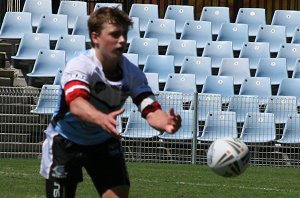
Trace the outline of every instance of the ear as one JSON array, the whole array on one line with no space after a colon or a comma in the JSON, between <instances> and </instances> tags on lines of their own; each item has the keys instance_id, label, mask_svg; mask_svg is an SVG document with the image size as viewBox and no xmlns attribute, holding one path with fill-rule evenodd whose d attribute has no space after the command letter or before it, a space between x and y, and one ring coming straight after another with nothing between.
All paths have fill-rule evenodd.
<instances>
[{"instance_id":1,"label":"ear","mask_svg":"<svg viewBox=\"0 0 300 198\"><path fill-rule=\"evenodd\" d=\"M97 44L98 43L97 39L99 35L99 33L93 32L91 34L91 38L93 42L93 43Z\"/></svg>"}]
</instances>

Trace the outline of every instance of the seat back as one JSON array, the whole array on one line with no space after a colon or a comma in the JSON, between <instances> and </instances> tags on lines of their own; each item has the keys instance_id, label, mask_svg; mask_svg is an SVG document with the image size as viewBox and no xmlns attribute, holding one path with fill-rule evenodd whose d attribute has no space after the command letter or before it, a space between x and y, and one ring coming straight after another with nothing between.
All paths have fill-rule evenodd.
<instances>
[{"instance_id":1,"label":"seat back","mask_svg":"<svg viewBox=\"0 0 300 198\"><path fill-rule=\"evenodd\" d=\"M100 8L105 7L110 7L117 8L121 10L123 10L123 4L121 3L105 3L101 2L103 3L96 3L94 7L94 8L93 12L94 11Z\"/></svg>"},{"instance_id":2,"label":"seat back","mask_svg":"<svg viewBox=\"0 0 300 198\"><path fill-rule=\"evenodd\" d=\"M148 84L151 88L154 93L160 92L159 91L159 77L158 73L145 73L146 79L147 77Z\"/></svg>"},{"instance_id":3,"label":"seat back","mask_svg":"<svg viewBox=\"0 0 300 198\"><path fill-rule=\"evenodd\" d=\"M132 63L138 67L139 65L139 55L134 53L123 53L124 56Z\"/></svg>"},{"instance_id":4,"label":"seat back","mask_svg":"<svg viewBox=\"0 0 300 198\"><path fill-rule=\"evenodd\" d=\"M196 79L195 74L186 74L170 73L167 78L166 83L164 87L164 91L181 92L185 94L192 94L196 92L197 92L196 81Z\"/></svg>"},{"instance_id":5,"label":"seat back","mask_svg":"<svg viewBox=\"0 0 300 198\"><path fill-rule=\"evenodd\" d=\"M38 0L26 0L24 4L22 12L31 12L32 24L33 27L37 27L39 23L41 17L45 14L52 14L52 0L42 0L44 1Z\"/></svg>"},{"instance_id":6,"label":"seat back","mask_svg":"<svg viewBox=\"0 0 300 198\"><path fill-rule=\"evenodd\" d=\"M293 34L296 27L300 25L299 16L300 18L300 11L296 10L275 10L275 11L272 17L271 25L278 25L285 26L286 28L286 36L288 37L292 37Z\"/></svg>"},{"instance_id":7,"label":"seat back","mask_svg":"<svg viewBox=\"0 0 300 198\"><path fill-rule=\"evenodd\" d=\"M198 102L197 106L198 112L198 120L201 121L205 121L209 112L221 111L222 109L222 98L221 94L200 93L199 93L198 94Z\"/></svg>"},{"instance_id":8,"label":"seat back","mask_svg":"<svg viewBox=\"0 0 300 198\"><path fill-rule=\"evenodd\" d=\"M86 40L86 42L91 42L89 33L88 26L87 22L89 18L89 16L77 16L75 22L74 26L72 30L72 35L84 35Z\"/></svg>"},{"instance_id":9,"label":"seat back","mask_svg":"<svg viewBox=\"0 0 300 198\"><path fill-rule=\"evenodd\" d=\"M292 114L290 115L289 115L284 127L283 134L282 136L277 142L284 144L299 144L300 142L300 132L299 134L300 128L300 114Z\"/></svg>"},{"instance_id":10,"label":"seat back","mask_svg":"<svg viewBox=\"0 0 300 198\"><path fill-rule=\"evenodd\" d=\"M127 34L127 42L128 44L131 43L132 39L135 38L140 38L140 25L139 18L137 17L131 17L132 21L133 21L133 25L131 29L130 28Z\"/></svg>"},{"instance_id":11,"label":"seat back","mask_svg":"<svg viewBox=\"0 0 300 198\"><path fill-rule=\"evenodd\" d=\"M233 77L231 76L207 76L206 80L203 86L202 93L208 93L221 94L223 99L228 99L232 96L234 95L234 90Z\"/></svg>"},{"instance_id":12,"label":"seat back","mask_svg":"<svg viewBox=\"0 0 300 198\"><path fill-rule=\"evenodd\" d=\"M148 22L151 19L157 19L159 18L158 5L154 4L141 4L133 3L131 6L129 13L129 16L132 17L138 17L140 21L140 31L144 32L146 30Z\"/></svg>"},{"instance_id":13,"label":"seat back","mask_svg":"<svg viewBox=\"0 0 300 198\"><path fill-rule=\"evenodd\" d=\"M175 20L176 24L176 31L177 33L181 33L183 31L183 27L187 19L188 20L194 20L194 6L186 5L168 5L167 9L166 7L164 18L167 19L171 19Z\"/></svg>"},{"instance_id":14,"label":"seat back","mask_svg":"<svg viewBox=\"0 0 300 198\"><path fill-rule=\"evenodd\" d=\"M282 45L279 49L277 56L277 58L286 58L286 66L288 71L293 71L296 63L297 61L300 57L300 44L286 43L287 44L282 44Z\"/></svg>"},{"instance_id":15,"label":"seat back","mask_svg":"<svg viewBox=\"0 0 300 198\"><path fill-rule=\"evenodd\" d=\"M247 77L249 78L245 78L241 85L239 95L254 95L264 98L262 99L266 99L272 95L271 86L271 82L269 77Z\"/></svg>"}]
</instances>

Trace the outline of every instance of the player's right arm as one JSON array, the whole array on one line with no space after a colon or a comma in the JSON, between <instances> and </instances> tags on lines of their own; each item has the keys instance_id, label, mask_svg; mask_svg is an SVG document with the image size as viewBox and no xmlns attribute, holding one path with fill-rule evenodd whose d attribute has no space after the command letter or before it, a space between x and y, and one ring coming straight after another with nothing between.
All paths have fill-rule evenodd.
<instances>
[{"instance_id":1,"label":"player's right arm","mask_svg":"<svg viewBox=\"0 0 300 198\"><path fill-rule=\"evenodd\" d=\"M90 90L88 84L82 82L77 80L74 80L67 83L64 88L65 92L65 99L71 113L77 116L82 120L99 126L116 138L122 138L122 137L115 127L118 125L117 119L116 121L117 116L123 113L125 109L122 109L106 114L95 108L89 101L89 96Z\"/></svg>"}]
</instances>

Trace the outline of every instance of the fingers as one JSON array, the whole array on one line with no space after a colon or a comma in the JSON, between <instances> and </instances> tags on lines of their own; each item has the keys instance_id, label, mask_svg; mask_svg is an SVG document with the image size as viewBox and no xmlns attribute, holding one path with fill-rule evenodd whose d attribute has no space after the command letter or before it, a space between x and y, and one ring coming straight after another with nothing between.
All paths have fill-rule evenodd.
<instances>
[{"instance_id":1,"label":"fingers","mask_svg":"<svg viewBox=\"0 0 300 198\"><path fill-rule=\"evenodd\" d=\"M122 114L123 112L124 114L125 108L121 108L121 109L111 112L111 113L115 119L116 116L117 118L117 116Z\"/></svg>"}]
</instances>

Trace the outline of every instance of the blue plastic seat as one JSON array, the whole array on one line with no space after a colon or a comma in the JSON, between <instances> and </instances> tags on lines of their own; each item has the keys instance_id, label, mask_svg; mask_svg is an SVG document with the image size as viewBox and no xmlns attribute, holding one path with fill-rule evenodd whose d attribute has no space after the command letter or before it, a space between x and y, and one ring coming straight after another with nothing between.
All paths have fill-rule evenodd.
<instances>
[{"instance_id":1,"label":"blue plastic seat","mask_svg":"<svg viewBox=\"0 0 300 198\"><path fill-rule=\"evenodd\" d=\"M279 96L296 96L298 101L298 104L300 104L300 89L298 88L300 81L300 79L296 78L285 78L287 79L282 79L282 80L279 86L277 94Z\"/></svg>"},{"instance_id":2,"label":"blue plastic seat","mask_svg":"<svg viewBox=\"0 0 300 198\"><path fill-rule=\"evenodd\" d=\"M215 141L216 139L228 137L236 138L238 137L237 126L236 118L236 114L235 112L225 111L216 111L212 112L208 112L203 131L200 137L197 138L198 140L203 141L209 141L207 142Z\"/></svg>"},{"instance_id":3,"label":"blue plastic seat","mask_svg":"<svg viewBox=\"0 0 300 198\"><path fill-rule=\"evenodd\" d=\"M86 44L87 43L91 42L89 33L88 26L87 22L89 18L89 16L77 16L77 18L76 18L74 26L72 30L72 35L84 35L86 40Z\"/></svg>"},{"instance_id":4,"label":"blue plastic seat","mask_svg":"<svg viewBox=\"0 0 300 198\"><path fill-rule=\"evenodd\" d=\"M205 81L206 77L212 75L211 66L211 58L207 57L191 56L185 56L179 73L184 74L195 74L196 78L196 85L203 85Z\"/></svg>"},{"instance_id":5,"label":"blue plastic seat","mask_svg":"<svg viewBox=\"0 0 300 198\"><path fill-rule=\"evenodd\" d=\"M289 114L293 114L297 113L297 97L295 96L270 96L269 99L267 103L265 112L268 113L273 113L275 117L275 123L284 123L287 121L288 117Z\"/></svg>"},{"instance_id":6,"label":"blue plastic seat","mask_svg":"<svg viewBox=\"0 0 300 198\"><path fill-rule=\"evenodd\" d=\"M299 144L300 142L300 114L293 114L289 115L286 123L285 124L282 137L278 140L277 141L278 143L285 144Z\"/></svg>"},{"instance_id":7,"label":"blue plastic seat","mask_svg":"<svg viewBox=\"0 0 300 198\"><path fill-rule=\"evenodd\" d=\"M61 35L58 39L56 43L55 50L63 50L65 51L66 61L67 62L74 57L75 52L80 51L86 50L86 44L85 40L86 40L84 35Z\"/></svg>"},{"instance_id":8,"label":"blue plastic seat","mask_svg":"<svg viewBox=\"0 0 300 198\"><path fill-rule=\"evenodd\" d=\"M197 48L201 48L202 49L206 46L207 42L211 42L212 40L212 31L211 22L203 21L186 20L185 24L184 24L182 32L180 35L180 39L183 40L195 40L197 43Z\"/></svg>"},{"instance_id":9,"label":"blue plastic seat","mask_svg":"<svg viewBox=\"0 0 300 198\"><path fill-rule=\"evenodd\" d=\"M130 28L127 34L127 42L128 44L132 42L131 41L134 39L132 38L140 38L140 25L139 18L137 17L131 17L132 21L133 21L133 25L132 28Z\"/></svg>"},{"instance_id":10,"label":"blue plastic seat","mask_svg":"<svg viewBox=\"0 0 300 198\"><path fill-rule=\"evenodd\" d=\"M144 4L133 3L131 6L129 13L129 16L132 17L138 17L140 21L140 31L143 32L146 30L148 23L149 20L152 19L158 19L159 17L158 5L154 4Z\"/></svg>"},{"instance_id":11,"label":"blue plastic seat","mask_svg":"<svg viewBox=\"0 0 300 198\"><path fill-rule=\"evenodd\" d=\"M206 80L203 86L202 93L208 93L221 94L222 98L222 102L229 101L230 97L232 97L234 94L234 81L232 76L207 76Z\"/></svg>"},{"instance_id":12,"label":"blue plastic seat","mask_svg":"<svg viewBox=\"0 0 300 198\"><path fill-rule=\"evenodd\" d=\"M168 46L171 40L172 40L176 39L175 20L169 19L152 19L148 21L148 24L144 34L144 38L157 38L159 42L158 41L159 46Z\"/></svg>"},{"instance_id":13,"label":"blue plastic seat","mask_svg":"<svg viewBox=\"0 0 300 198\"><path fill-rule=\"evenodd\" d=\"M14 60L34 60L37 58L39 50L44 49L50 49L50 41L49 34L43 33L25 33L21 40L18 50L16 55L11 57Z\"/></svg>"},{"instance_id":14,"label":"blue plastic seat","mask_svg":"<svg viewBox=\"0 0 300 198\"><path fill-rule=\"evenodd\" d=\"M170 108L174 108L175 112L181 112L184 108L183 101L184 103L184 94L181 92L163 91L158 91L160 92L156 93L156 98L159 103L164 111L167 112L169 112Z\"/></svg>"},{"instance_id":15,"label":"blue plastic seat","mask_svg":"<svg viewBox=\"0 0 300 198\"><path fill-rule=\"evenodd\" d=\"M270 52L275 53L277 53L279 50L281 46L281 45L286 43L286 30L285 26L273 25L261 25L258 32L257 36L255 38L255 42L269 42L270 46Z\"/></svg>"},{"instance_id":16,"label":"blue plastic seat","mask_svg":"<svg viewBox=\"0 0 300 198\"><path fill-rule=\"evenodd\" d=\"M249 59L250 69L252 69L256 70L260 59L263 58L270 58L270 47L268 42L248 42L244 43L239 55L239 58L247 58Z\"/></svg>"},{"instance_id":17,"label":"blue plastic seat","mask_svg":"<svg viewBox=\"0 0 300 198\"><path fill-rule=\"evenodd\" d=\"M277 55L277 58L286 58L286 66L288 71L293 71L296 63L298 61L296 60L300 58L300 44L299 44L285 43L287 44L283 44L280 48Z\"/></svg>"},{"instance_id":18,"label":"blue plastic seat","mask_svg":"<svg viewBox=\"0 0 300 198\"><path fill-rule=\"evenodd\" d=\"M146 61L148 55L159 55L159 50L158 39L156 38L133 38L128 48L127 53L134 53L139 55L139 65L144 65Z\"/></svg>"},{"instance_id":19,"label":"blue plastic seat","mask_svg":"<svg viewBox=\"0 0 300 198\"><path fill-rule=\"evenodd\" d=\"M174 73L175 73L174 56L168 55L148 55L143 70L143 72L148 73L158 73L159 75L159 82L162 83L166 83L169 74Z\"/></svg>"},{"instance_id":20,"label":"blue plastic seat","mask_svg":"<svg viewBox=\"0 0 300 198\"><path fill-rule=\"evenodd\" d=\"M221 28L221 25L224 23L230 23L230 14L229 7L223 7L219 6L213 7L215 6L204 6L201 13L200 17L200 21L210 21L212 24L212 34L214 35L218 35Z\"/></svg>"},{"instance_id":21,"label":"blue plastic seat","mask_svg":"<svg viewBox=\"0 0 300 198\"><path fill-rule=\"evenodd\" d=\"M292 36L291 43L298 44L300 44L300 27L296 27L294 31Z\"/></svg>"},{"instance_id":22,"label":"blue plastic seat","mask_svg":"<svg viewBox=\"0 0 300 198\"><path fill-rule=\"evenodd\" d=\"M168 5L167 9L166 7L164 18L167 19L171 19L175 20L176 24L176 31L177 33L181 33L183 31L183 27L186 21L189 20L194 20L194 6L186 5Z\"/></svg>"},{"instance_id":23,"label":"blue plastic seat","mask_svg":"<svg viewBox=\"0 0 300 198\"><path fill-rule=\"evenodd\" d=\"M213 42L208 42L205 47L202 54L203 57L211 57L212 63L212 68L219 68L222 60L224 58L234 58L232 43L231 41L211 41Z\"/></svg>"},{"instance_id":24,"label":"blue plastic seat","mask_svg":"<svg viewBox=\"0 0 300 198\"><path fill-rule=\"evenodd\" d=\"M58 70L54 78L53 85L60 85L61 83L61 79L63 72L63 70L62 69L58 69Z\"/></svg>"},{"instance_id":25,"label":"blue plastic seat","mask_svg":"<svg viewBox=\"0 0 300 198\"><path fill-rule=\"evenodd\" d=\"M271 87L271 81L269 77L247 77L249 78L245 78L241 85L239 95L255 95L261 97L259 98L261 103L266 103L268 99L272 94Z\"/></svg>"},{"instance_id":26,"label":"blue plastic seat","mask_svg":"<svg viewBox=\"0 0 300 198\"><path fill-rule=\"evenodd\" d=\"M64 69L65 65L65 51L61 50L40 50L36 60L33 67L32 72L27 74L27 76L32 77L46 78L53 77L53 79L56 75L58 70L60 69Z\"/></svg>"},{"instance_id":27,"label":"blue plastic seat","mask_svg":"<svg viewBox=\"0 0 300 198\"><path fill-rule=\"evenodd\" d=\"M284 58L261 58L259 62L256 70L255 77L269 77L271 81L271 85L279 85L284 78L288 78L288 74L286 64L286 59Z\"/></svg>"},{"instance_id":28,"label":"blue plastic seat","mask_svg":"<svg viewBox=\"0 0 300 198\"><path fill-rule=\"evenodd\" d=\"M261 25L266 25L266 12L265 8L239 8L239 10L236 18L235 23L246 24L248 24L249 34L250 38L252 36L256 36L258 32L260 24Z\"/></svg>"},{"instance_id":29,"label":"blue plastic seat","mask_svg":"<svg viewBox=\"0 0 300 198\"><path fill-rule=\"evenodd\" d=\"M241 85L245 78L250 77L250 73L249 60L248 58L223 58L219 69L218 75L221 76L232 76L234 81L234 85Z\"/></svg>"},{"instance_id":30,"label":"blue plastic seat","mask_svg":"<svg viewBox=\"0 0 300 198\"><path fill-rule=\"evenodd\" d=\"M199 121L205 121L209 112L214 112L221 111L222 109L222 98L221 94L200 93L199 93L198 94L198 102L197 106L198 118Z\"/></svg>"},{"instance_id":31,"label":"blue plastic seat","mask_svg":"<svg viewBox=\"0 0 300 198\"><path fill-rule=\"evenodd\" d=\"M158 73L145 73L146 79L147 77L148 84L151 88L154 93L158 93L160 91L159 88L159 77Z\"/></svg>"},{"instance_id":32,"label":"blue plastic seat","mask_svg":"<svg viewBox=\"0 0 300 198\"><path fill-rule=\"evenodd\" d=\"M37 105L32 111L31 109L31 113L35 114L48 115L52 115L57 105L57 103L59 96L59 91L60 85L54 85L44 84L42 87L37 104Z\"/></svg>"},{"instance_id":33,"label":"blue plastic seat","mask_svg":"<svg viewBox=\"0 0 300 198\"><path fill-rule=\"evenodd\" d=\"M276 129L274 119L274 114L270 113L261 113L249 112L246 116L245 122L242 129L241 135L239 139L246 143L262 143L271 142L276 140Z\"/></svg>"},{"instance_id":34,"label":"blue plastic seat","mask_svg":"<svg viewBox=\"0 0 300 198\"><path fill-rule=\"evenodd\" d=\"M183 63L185 56L197 56L197 48L196 41L194 40L182 40L174 39L176 40L171 40L168 46L167 47L165 55L173 55L175 59L175 66L181 67Z\"/></svg>"},{"instance_id":35,"label":"blue plastic seat","mask_svg":"<svg viewBox=\"0 0 300 198\"><path fill-rule=\"evenodd\" d=\"M223 23L221 27L218 35L216 40L219 41L232 41L233 49L233 50L238 51L240 51L243 46L243 43L249 41L249 35L248 26L247 24L231 23Z\"/></svg>"},{"instance_id":36,"label":"blue plastic seat","mask_svg":"<svg viewBox=\"0 0 300 198\"><path fill-rule=\"evenodd\" d=\"M183 93L184 94L192 94L197 92L196 81L196 79L195 74L186 74L170 73L167 78L166 83L164 87L164 91L179 92Z\"/></svg>"},{"instance_id":37,"label":"blue plastic seat","mask_svg":"<svg viewBox=\"0 0 300 198\"><path fill-rule=\"evenodd\" d=\"M61 1L59 6L57 14L67 15L67 19L68 27L69 29L73 29L76 21L76 18L79 16L87 16L87 2L81 1Z\"/></svg>"},{"instance_id":38,"label":"blue plastic seat","mask_svg":"<svg viewBox=\"0 0 300 198\"><path fill-rule=\"evenodd\" d=\"M293 68L292 78L300 78L300 60L299 58L296 62L294 69Z\"/></svg>"},{"instance_id":39,"label":"blue plastic seat","mask_svg":"<svg viewBox=\"0 0 300 198\"><path fill-rule=\"evenodd\" d=\"M24 12L6 12L4 16L0 31L0 39L6 40L14 40L14 39L18 40L22 39L23 35L26 33L32 33L31 14L32 13Z\"/></svg>"},{"instance_id":40,"label":"blue plastic seat","mask_svg":"<svg viewBox=\"0 0 300 198\"><path fill-rule=\"evenodd\" d=\"M37 27L39 23L41 17L45 14L52 14L52 0L42 0L44 1L38 0L26 0L24 4L22 12L29 12L31 13L32 23L32 27Z\"/></svg>"},{"instance_id":41,"label":"blue plastic seat","mask_svg":"<svg viewBox=\"0 0 300 198\"><path fill-rule=\"evenodd\" d=\"M124 56L132 63L138 67L139 65L139 55L134 53L123 53L123 57Z\"/></svg>"},{"instance_id":42,"label":"blue plastic seat","mask_svg":"<svg viewBox=\"0 0 300 198\"><path fill-rule=\"evenodd\" d=\"M198 128L197 126L194 130L194 111L188 110L182 110L184 111L177 112L175 113L179 113L181 116L182 120L181 127L176 133L172 134L165 132L157 137L159 137L159 139L166 140L192 140L193 138L193 133L196 133L198 136Z\"/></svg>"},{"instance_id":43,"label":"blue plastic seat","mask_svg":"<svg viewBox=\"0 0 300 198\"><path fill-rule=\"evenodd\" d=\"M156 137L160 134L160 132L154 129L148 124L146 120L141 117L141 113L138 111L134 109L130 111L130 112L126 126L124 131L122 134L122 136L126 138L145 139L150 139Z\"/></svg>"},{"instance_id":44,"label":"blue plastic seat","mask_svg":"<svg viewBox=\"0 0 300 198\"><path fill-rule=\"evenodd\" d=\"M231 97L228 106L228 111L231 111L236 113L237 122L245 122L245 120L247 113L251 112L258 113L260 112L259 105L259 100L258 96L246 95L235 95Z\"/></svg>"},{"instance_id":45,"label":"blue plastic seat","mask_svg":"<svg viewBox=\"0 0 300 198\"><path fill-rule=\"evenodd\" d=\"M292 37L293 34L296 27L299 26L300 26L300 20L299 22L300 15L300 11L296 10L278 10L280 9L276 10L275 11L272 17L271 25L278 25L285 26L286 28L286 37Z\"/></svg>"},{"instance_id":46,"label":"blue plastic seat","mask_svg":"<svg viewBox=\"0 0 300 198\"><path fill-rule=\"evenodd\" d=\"M67 35L68 33L68 26L67 15L57 14L49 14L47 15L43 15L37 28L36 33L48 33L50 36L50 41L57 41L60 37L62 35Z\"/></svg>"},{"instance_id":47,"label":"blue plastic seat","mask_svg":"<svg viewBox=\"0 0 300 198\"><path fill-rule=\"evenodd\" d=\"M93 12L94 11L100 8L105 7L112 7L117 8L121 10L123 10L123 4L121 3L109 3L111 2L107 3L99 2L95 4L94 8Z\"/></svg>"}]
</instances>

